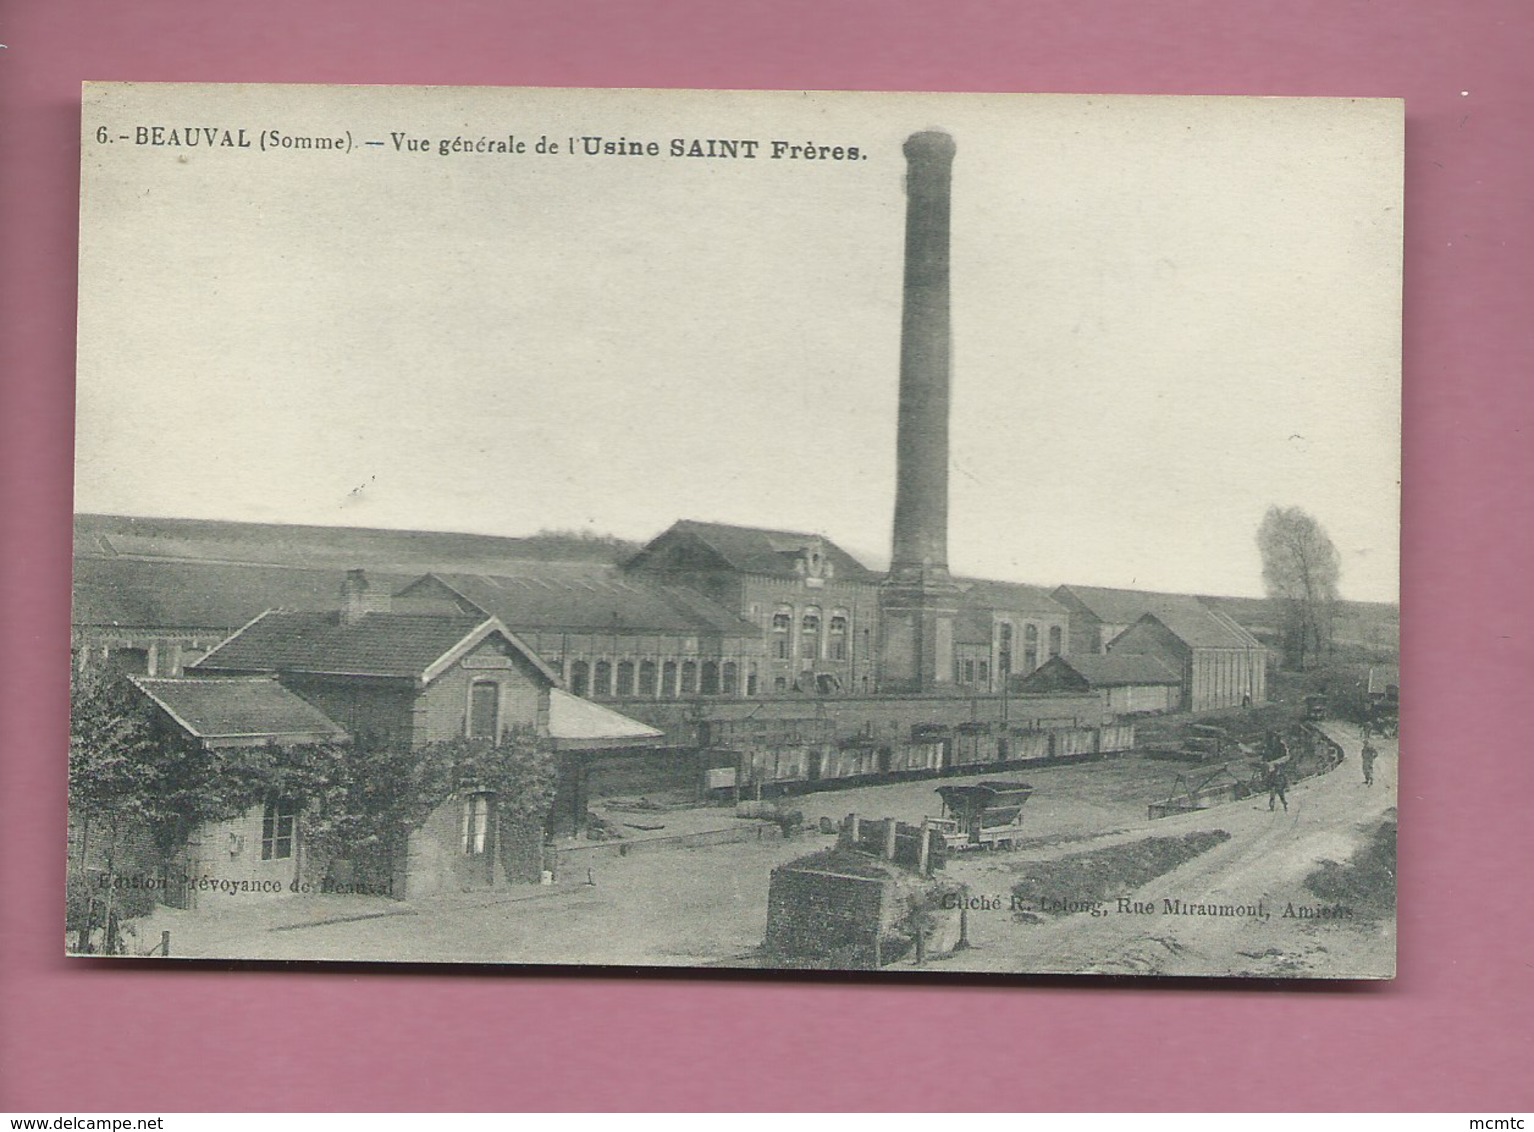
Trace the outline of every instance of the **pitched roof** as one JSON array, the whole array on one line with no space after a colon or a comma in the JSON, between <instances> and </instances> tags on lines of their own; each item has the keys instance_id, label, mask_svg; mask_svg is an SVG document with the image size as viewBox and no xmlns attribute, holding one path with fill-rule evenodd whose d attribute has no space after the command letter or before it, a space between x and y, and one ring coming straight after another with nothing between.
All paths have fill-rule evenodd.
<instances>
[{"instance_id":1,"label":"pitched roof","mask_svg":"<svg viewBox=\"0 0 1534 1132\"><path fill-rule=\"evenodd\" d=\"M981 608L1003 612L1031 613L1064 617L1068 610L1052 597L1047 589L1035 585L962 577L955 577L955 581L967 602Z\"/></svg>"},{"instance_id":2,"label":"pitched roof","mask_svg":"<svg viewBox=\"0 0 1534 1132\"><path fill-rule=\"evenodd\" d=\"M550 693L548 733L560 749L590 749L619 746L652 745L664 736L663 732L610 709L554 688Z\"/></svg>"},{"instance_id":3,"label":"pitched roof","mask_svg":"<svg viewBox=\"0 0 1534 1132\"><path fill-rule=\"evenodd\" d=\"M681 588L663 585L601 563L524 563L516 571L491 574L432 573L415 580L396 595L405 601L431 588L425 584L431 579L463 598L469 605L518 630L565 630L612 632L716 633L745 637L760 636L760 630L704 597Z\"/></svg>"},{"instance_id":4,"label":"pitched roof","mask_svg":"<svg viewBox=\"0 0 1534 1132\"><path fill-rule=\"evenodd\" d=\"M1069 606L1071 597L1100 621L1109 624L1131 624L1147 612L1176 611L1198 612L1206 609L1197 597L1190 595L1066 584L1058 587L1052 592Z\"/></svg>"},{"instance_id":5,"label":"pitched roof","mask_svg":"<svg viewBox=\"0 0 1534 1132\"><path fill-rule=\"evenodd\" d=\"M274 677L220 678L154 678L134 676L131 681L191 736L207 741L243 739L346 741L346 731L311 704L284 688Z\"/></svg>"},{"instance_id":6,"label":"pitched roof","mask_svg":"<svg viewBox=\"0 0 1534 1132\"><path fill-rule=\"evenodd\" d=\"M270 611L256 618L190 667L200 672L288 672L425 679L434 665L472 639L498 628L498 623L487 617L458 615L432 616L371 612L348 624L336 613ZM525 649L520 650L542 667Z\"/></svg>"},{"instance_id":7,"label":"pitched roof","mask_svg":"<svg viewBox=\"0 0 1534 1132\"><path fill-rule=\"evenodd\" d=\"M520 538L450 532L85 514L74 516L75 554L81 556L254 563L320 569L365 565L371 571L410 575L433 569L482 570L510 560L590 558L610 561L615 548L611 541L555 536Z\"/></svg>"},{"instance_id":8,"label":"pitched roof","mask_svg":"<svg viewBox=\"0 0 1534 1132\"><path fill-rule=\"evenodd\" d=\"M1097 687L1164 684L1181 684L1181 676L1154 654L1111 654L1085 654L1054 658L1050 663L1066 665L1082 676L1091 685Z\"/></svg>"},{"instance_id":9,"label":"pitched roof","mask_svg":"<svg viewBox=\"0 0 1534 1132\"><path fill-rule=\"evenodd\" d=\"M1259 641L1228 616L1208 609L1196 603L1191 608L1165 607L1145 614L1143 618L1154 618L1175 636L1191 647L1232 648L1263 648ZM1108 645L1111 653L1114 641Z\"/></svg>"},{"instance_id":10,"label":"pitched roof","mask_svg":"<svg viewBox=\"0 0 1534 1132\"><path fill-rule=\"evenodd\" d=\"M829 539L815 534L685 520L680 520L654 539L630 562L629 566L642 566L650 552L662 544L680 537L695 539L709 549L729 568L744 573L784 577L797 577L795 562L807 546L818 545L832 566L835 580L865 582L877 581L880 577Z\"/></svg>"},{"instance_id":11,"label":"pitched roof","mask_svg":"<svg viewBox=\"0 0 1534 1132\"><path fill-rule=\"evenodd\" d=\"M334 609L345 570L312 570L270 565L163 561L82 557L75 560L73 622L77 625L215 629L226 632L245 624L262 611L278 608L315 611ZM392 579L382 578L377 584L388 585Z\"/></svg>"}]
</instances>

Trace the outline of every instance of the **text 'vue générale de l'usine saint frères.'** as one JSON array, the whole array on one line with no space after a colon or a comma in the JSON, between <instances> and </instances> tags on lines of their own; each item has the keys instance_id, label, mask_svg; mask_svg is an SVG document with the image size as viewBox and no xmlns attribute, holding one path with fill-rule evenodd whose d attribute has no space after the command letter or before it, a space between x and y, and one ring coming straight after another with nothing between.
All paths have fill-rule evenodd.
<instances>
[{"instance_id":1,"label":"text 'vue g\u00e9n\u00e9rale de l'usine saint fr\u00e8res.'","mask_svg":"<svg viewBox=\"0 0 1534 1132\"><path fill-rule=\"evenodd\" d=\"M867 150L857 145L806 140L726 138L639 139L591 134L558 136L505 133L436 137L390 130L385 139L356 135L349 129L338 132L298 132L271 127L197 125L133 124L123 133L101 124L93 133L96 143L128 142L136 146L177 148L254 149L262 152L303 150L308 151L350 152L355 148L379 149L389 152L444 155L468 154L709 159L720 160L867 161Z\"/></svg>"}]
</instances>

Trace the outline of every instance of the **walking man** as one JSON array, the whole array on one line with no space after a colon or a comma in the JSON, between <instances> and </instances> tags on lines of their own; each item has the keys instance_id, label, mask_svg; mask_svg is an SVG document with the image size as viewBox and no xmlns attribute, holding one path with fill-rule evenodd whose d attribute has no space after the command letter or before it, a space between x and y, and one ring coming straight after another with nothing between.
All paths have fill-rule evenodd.
<instances>
[{"instance_id":1,"label":"walking man","mask_svg":"<svg viewBox=\"0 0 1534 1132\"><path fill-rule=\"evenodd\" d=\"M1286 772L1290 757L1289 748L1281 736L1275 733L1269 733L1269 748L1266 754L1265 765L1265 778L1269 793L1268 803L1270 811L1274 811L1276 802L1282 802L1284 811L1288 810L1286 794L1287 779Z\"/></svg>"},{"instance_id":2,"label":"walking man","mask_svg":"<svg viewBox=\"0 0 1534 1132\"><path fill-rule=\"evenodd\" d=\"M1374 783L1373 767L1378 754L1376 748L1366 739L1362 745L1361 757L1364 785L1369 786Z\"/></svg>"}]
</instances>

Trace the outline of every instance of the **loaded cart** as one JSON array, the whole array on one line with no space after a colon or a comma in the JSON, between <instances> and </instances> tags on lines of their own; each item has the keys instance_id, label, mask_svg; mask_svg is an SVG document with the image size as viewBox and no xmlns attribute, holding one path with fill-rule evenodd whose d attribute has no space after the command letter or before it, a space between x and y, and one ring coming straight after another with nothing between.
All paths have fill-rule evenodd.
<instances>
[{"instance_id":1,"label":"loaded cart","mask_svg":"<svg viewBox=\"0 0 1534 1132\"><path fill-rule=\"evenodd\" d=\"M1021 809L1034 790L1028 783L992 781L969 785L953 785L936 788L943 802L943 815L929 824L941 832L947 849L959 851L977 848L1011 848L1022 832Z\"/></svg>"}]
</instances>

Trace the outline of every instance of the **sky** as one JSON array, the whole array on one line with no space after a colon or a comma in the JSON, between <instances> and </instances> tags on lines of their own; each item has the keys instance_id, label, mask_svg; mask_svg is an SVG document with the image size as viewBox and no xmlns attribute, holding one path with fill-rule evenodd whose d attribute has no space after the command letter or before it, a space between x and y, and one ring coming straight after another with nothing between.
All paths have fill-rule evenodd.
<instances>
[{"instance_id":1,"label":"sky","mask_svg":"<svg viewBox=\"0 0 1534 1132\"><path fill-rule=\"evenodd\" d=\"M1226 594L1262 593L1255 532L1268 506L1300 506L1315 515L1339 547L1344 597L1393 602L1398 592L1402 104L1367 100L670 92L351 87L105 85L85 93L77 423L76 511L526 535L545 528L586 529L645 542L680 517L823 533L875 565L887 558L893 509L906 135L938 127L954 136L952 239L953 380L949 552L954 572L1051 586L1063 582ZM755 141L754 158L685 157L695 138ZM657 145L658 154L586 155L589 137ZM841 147L842 157L788 155L809 146ZM295 139L340 139L334 150Z\"/></svg>"}]
</instances>

